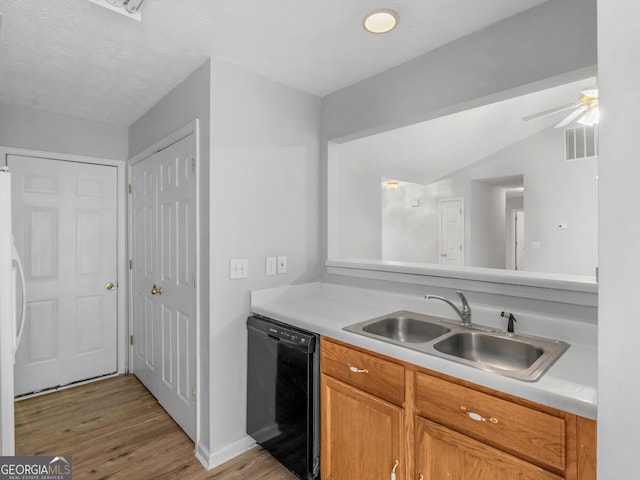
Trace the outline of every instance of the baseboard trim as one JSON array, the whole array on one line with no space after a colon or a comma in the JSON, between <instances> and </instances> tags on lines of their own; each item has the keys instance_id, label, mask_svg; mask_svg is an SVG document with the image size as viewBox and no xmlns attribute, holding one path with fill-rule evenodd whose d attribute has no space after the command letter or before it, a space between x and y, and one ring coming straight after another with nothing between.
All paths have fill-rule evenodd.
<instances>
[{"instance_id":1,"label":"baseboard trim","mask_svg":"<svg viewBox=\"0 0 640 480\"><path fill-rule=\"evenodd\" d=\"M248 436L244 436L244 437L228 445L213 452L211 452L200 444L197 446L195 454L196 458L201 462L205 469L210 470L249 450L250 448L254 447L256 443L255 440Z\"/></svg>"}]
</instances>

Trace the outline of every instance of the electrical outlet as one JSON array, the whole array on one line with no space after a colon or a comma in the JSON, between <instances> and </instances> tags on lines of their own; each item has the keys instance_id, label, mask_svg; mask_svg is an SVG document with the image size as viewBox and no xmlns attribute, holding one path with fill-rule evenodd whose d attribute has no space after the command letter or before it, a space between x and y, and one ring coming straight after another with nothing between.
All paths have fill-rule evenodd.
<instances>
[{"instance_id":1,"label":"electrical outlet","mask_svg":"<svg viewBox=\"0 0 640 480\"><path fill-rule=\"evenodd\" d=\"M239 279L248 278L248 259L231 259L230 264L229 279Z\"/></svg>"},{"instance_id":2,"label":"electrical outlet","mask_svg":"<svg viewBox=\"0 0 640 480\"><path fill-rule=\"evenodd\" d=\"M287 257L285 256L278 256L277 259L277 273L280 274L286 273L287 269Z\"/></svg>"},{"instance_id":3,"label":"electrical outlet","mask_svg":"<svg viewBox=\"0 0 640 480\"><path fill-rule=\"evenodd\" d=\"M269 276L276 275L276 267L277 261L276 257L266 257L265 264L265 275Z\"/></svg>"}]
</instances>

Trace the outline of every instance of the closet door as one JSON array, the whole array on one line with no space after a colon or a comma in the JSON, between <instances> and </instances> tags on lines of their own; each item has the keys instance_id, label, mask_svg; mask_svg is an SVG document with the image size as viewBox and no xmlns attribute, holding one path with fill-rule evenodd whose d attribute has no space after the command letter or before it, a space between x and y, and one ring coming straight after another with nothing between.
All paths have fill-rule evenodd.
<instances>
[{"instance_id":1,"label":"closet door","mask_svg":"<svg viewBox=\"0 0 640 480\"><path fill-rule=\"evenodd\" d=\"M24 261L27 292L27 306L23 336L16 354L15 375L15 394L20 395L52 388L117 372L117 172L116 167L9 154L8 163L13 175L13 228L16 247Z\"/></svg>"},{"instance_id":2,"label":"closet door","mask_svg":"<svg viewBox=\"0 0 640 480\"><path fill-rule=\"evenodd\" d=\"M191 438L195 439L196 423L196 219L195 213L196 191L196 178L194 136L190 135L132 166L132 235L133 343L132 370Z\"/></svg>"}]
</instances>

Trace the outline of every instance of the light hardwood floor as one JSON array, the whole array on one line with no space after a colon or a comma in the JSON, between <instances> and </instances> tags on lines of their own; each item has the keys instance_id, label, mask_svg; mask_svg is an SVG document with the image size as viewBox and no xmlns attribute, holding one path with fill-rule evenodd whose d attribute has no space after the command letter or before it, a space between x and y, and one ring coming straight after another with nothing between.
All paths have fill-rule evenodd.
<instances>
[{"instance_id":1,"label":"light hardwood floor","mask_svg":"<svg viewBox=\"0 0 640 480\"><path fill-rule=\"evenodd\" d=\"M249 479L296 480L295 476L259 447L253 449L210 471L206 471L194 456L194 444L159 405L157 401L133 375L124 375L16 402L16 455L71 455L74 480L129 479L176 479L193 480L208 479L231 480Z\"/></svg>"}]
</instances>

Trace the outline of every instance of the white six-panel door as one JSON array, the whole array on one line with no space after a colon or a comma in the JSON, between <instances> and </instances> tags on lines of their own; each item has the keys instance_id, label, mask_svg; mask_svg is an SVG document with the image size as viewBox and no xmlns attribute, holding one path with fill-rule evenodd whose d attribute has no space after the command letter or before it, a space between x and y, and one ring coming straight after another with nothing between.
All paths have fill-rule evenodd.
<instances>
[{"instance_id":1,"label":"white six-panel door","mask_svg":"<svg viewBox=\"0 0 640 480\"><path fill-rule=\"evenodd\" d=\"M190 135L133 166L131 172L132 194L132 275L133 339L132 370L158 400L165 409L191 438L195 440L196 426L196 238L196 168L194 136Z\"/></svg>"},{"instance_id":2,"label":"white six-panel door","mask_svg":"<svg viewBox=\"0 0 640 480\"><path fill-rule=\"evenodd\" d=\"M463 227L464 223L463 208L463 200L459 198L451 198L453 199L440 200L440 219L441 223L440 232L440 263L450 265L464 265L464 244Z\"/></svg>"},{"instance_id":3,"label":"white six-panel door","mask_svg":"<svg viewBox=\"0 0 640 480\"><path fill-rule=\"evenodd\" d=\"M16 155L8 155L8 164L13 174L13 229L16 246L23 260L27 286L27 307L23 337L16 354L15 375L15 394L19 395L64 385L117 372L117 171L116 167Z\"/></svg>"}]
</instances>

